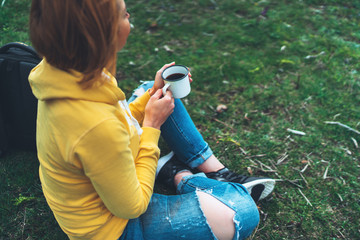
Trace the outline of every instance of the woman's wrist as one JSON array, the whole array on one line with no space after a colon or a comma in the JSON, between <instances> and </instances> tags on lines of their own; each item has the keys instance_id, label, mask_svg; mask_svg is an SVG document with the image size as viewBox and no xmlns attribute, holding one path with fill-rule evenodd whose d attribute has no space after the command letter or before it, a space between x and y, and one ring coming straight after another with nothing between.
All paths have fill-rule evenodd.
<instances>
[{"instance_id":1,"label":"woman's wrist","mask_svg":"<svg viewBox=\"0 0 360 240\"><path fill-rule=\"evenodd\" d=\"M147 121L147 119L144 119L142 127L149 127L154 128L160 130L161 125L151 122Z\"/></svg>"}]
</instances>

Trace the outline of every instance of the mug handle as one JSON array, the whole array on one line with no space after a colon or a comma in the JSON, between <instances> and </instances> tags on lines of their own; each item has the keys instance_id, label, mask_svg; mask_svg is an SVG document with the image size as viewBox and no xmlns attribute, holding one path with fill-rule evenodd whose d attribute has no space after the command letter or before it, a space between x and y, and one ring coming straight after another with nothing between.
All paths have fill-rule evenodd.
<instances>
[{"instance_id":1,"label":"mug handle","mask_svg":"<svg viewBox=\"0 0 360 240\"><path fill-rule=\"evenodd\" d=\"M170 83L166 83L164 87L162 88L163 96L167 95L166 94L166 92L170 85Z\"/></svg>"}]
</instances>

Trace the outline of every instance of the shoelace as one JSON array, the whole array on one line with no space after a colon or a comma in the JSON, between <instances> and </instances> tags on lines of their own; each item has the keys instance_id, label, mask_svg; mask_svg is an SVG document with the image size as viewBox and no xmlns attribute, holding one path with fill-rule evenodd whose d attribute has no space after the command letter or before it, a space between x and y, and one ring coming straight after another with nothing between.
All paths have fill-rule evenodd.
<instances>
[{"instance_id":1,"label":"shoelace","mask_svg":"<svg viewBox=\"0 0 360 240\"><path fill-rule=\"evenodd\" d=\"M248 178L248 177L244 175L240 175L236 173L229 171L225 173L224 172L223 177L226 179L231 182L244 183Z\"/></svg>"},{"instance_id":2,"label":"shoelace","mask_svg":"<svg viewBox=\"0 0 360 240\"><path fill-rule=\"evenodd\" d=\"M226 181L232 182L236 182L241 184L242 183L246 182L246 181L249 177L235 173L231 171L226 168L222 169L217 172L212 172L207 174L208 177L213 178L221 178L226 179Z\"/></svg>"}]
</instances>

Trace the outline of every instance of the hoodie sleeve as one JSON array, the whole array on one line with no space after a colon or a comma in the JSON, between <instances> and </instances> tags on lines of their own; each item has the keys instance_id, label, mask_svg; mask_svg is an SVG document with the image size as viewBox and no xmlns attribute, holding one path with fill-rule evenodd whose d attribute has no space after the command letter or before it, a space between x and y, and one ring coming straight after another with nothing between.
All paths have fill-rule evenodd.
<instances>
[{"instance_id":1,"label":"hoodie sleeve","mask_svg":"<svg viewBox=\"0 0 360 240\"><path fill-rule=\"evenodd\" d=\"M137 98L132 102L129 105L130 110L132 114L139 123L141 126L143 121L145 112L145 108L151 96L150 95L148 91L145 92L145 93Z\"/></svg>"},{"instance_id":2,"label":"hoodie sleeve","mask_svg":"<svg viewBox=\"0 0 360 240\"><path fill-rule=\"evenodd\" d=\"M129 146L130 142L128 133L124 125L120 122L114 119L109 119L99 124L84 135L77 145L74 152L75 156L82 163L85 175L89 177L96 191L108 209L117 217L128 219L135 218L143 214L146 210L153 192L157 162L160 152L158 146L158 142L160 135L160 131L152 128L143 128L143 132L140 138L139 149L136 159L133 159L133 155Z\"/></svg>"}]
</instances>

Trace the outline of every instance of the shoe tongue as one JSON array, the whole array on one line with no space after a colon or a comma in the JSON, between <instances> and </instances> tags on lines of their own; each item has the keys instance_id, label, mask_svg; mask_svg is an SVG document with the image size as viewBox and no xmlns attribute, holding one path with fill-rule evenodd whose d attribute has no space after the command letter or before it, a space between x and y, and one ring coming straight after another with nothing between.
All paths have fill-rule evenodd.
<instances>
[{"instance_id":1,"label":"shoe tongue","mask_svg":"<svg viewBox=\"0 0 360 240\"><path fill-rule=\"evenodd\" d=\"M225 167L217 171L217 173L222 174L229 172L229 169Z\"/></svg>"}]
</instances>

